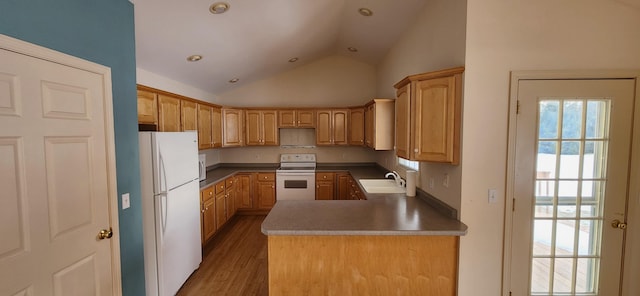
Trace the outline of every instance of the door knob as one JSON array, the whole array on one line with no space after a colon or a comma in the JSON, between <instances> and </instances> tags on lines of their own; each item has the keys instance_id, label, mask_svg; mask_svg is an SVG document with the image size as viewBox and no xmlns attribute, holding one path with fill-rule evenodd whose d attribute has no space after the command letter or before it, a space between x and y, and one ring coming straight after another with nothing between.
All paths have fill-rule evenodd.
<instances>
[{"instance_id":1,"label":"door knob","mask_svg":"<svg viewBox=\"0 0 640 296\"><path fill-rule=\"evenodd\" d=\"M616 219L617 220L612 221L612 227L614 228L623 229L623 230L627 228L627 224Z\"/></svg>"},{"instance_id":2,"label":"door knob","mask_svg":"<svg viewBox=\"0 0 640 296\"><path fill-rule=\"evenodd\" d=\"M101 240L105 239L110 238L113 236L113 232L111 227L107 230L108 229L103 229L99 232L98 237Z\"/></svg>"}]
</instances>

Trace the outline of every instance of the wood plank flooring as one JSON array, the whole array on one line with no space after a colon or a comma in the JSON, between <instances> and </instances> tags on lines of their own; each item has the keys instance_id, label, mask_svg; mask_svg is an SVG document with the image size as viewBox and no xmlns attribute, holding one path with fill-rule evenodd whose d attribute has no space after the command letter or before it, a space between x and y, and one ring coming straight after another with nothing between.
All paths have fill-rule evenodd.
<instances>
[{"instance_id":1,"label":"wood plank flooring","mask_svg":"<svg viewBox=\"0 0 640 296\"><path fill-rule=\"evenodd\" d=\"M177 294L178 296L195 295L223 295L227 296L240 295L268 295L267 237L261 233L260 227L266 216L236 216L204 247L203 260L198 270L194 272Z\"/></svg>"}]
</instances>

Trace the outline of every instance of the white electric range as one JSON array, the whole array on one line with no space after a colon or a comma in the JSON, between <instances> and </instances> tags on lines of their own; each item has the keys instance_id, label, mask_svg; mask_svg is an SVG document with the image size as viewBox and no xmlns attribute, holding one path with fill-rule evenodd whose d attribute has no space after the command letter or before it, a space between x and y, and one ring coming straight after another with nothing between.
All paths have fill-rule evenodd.
<instances>
[{"instance_id":1,"label":"white electric range","mask_svg":"<svg viewBox=\"0 0 640 296\"><path fill-rule=\"evenodd\" d=\"M276 200L315 200L315 182L316 154L281 154L280 159L280 167L276 171Z\"/></svg>"}]
</instances>

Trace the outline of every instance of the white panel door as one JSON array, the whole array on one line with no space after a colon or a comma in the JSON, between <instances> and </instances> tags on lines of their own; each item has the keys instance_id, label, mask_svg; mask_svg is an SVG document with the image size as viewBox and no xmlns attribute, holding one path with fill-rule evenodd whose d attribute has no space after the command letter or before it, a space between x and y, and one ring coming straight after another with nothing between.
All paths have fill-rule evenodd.
<instances>
[{"instance_id":1,"label":"white panel door","mask_svg":"<svg viewBox=\"0 0 640 296\"><path fill-rule=\"evenodd\" d=\"M0 295L112 295L120 292L113 290L111 241L97 238L101 229L110 229L108 165L106 133L105 98L103 75L0 49L0 289Z\"/></svg>"},{"instance_id":2,"label":"white panel door","mask_svg":"<svg viewBox=\"0 0 640 296\"><path fill-rule=\"evenodd\" d=\"M519 82L518 100L520 107L517 123L511 270L511 292L515 295L619 295L621 280L628 194L635 84L633 79L610 80L523 80Z\"/></svg>"}]
</instances>

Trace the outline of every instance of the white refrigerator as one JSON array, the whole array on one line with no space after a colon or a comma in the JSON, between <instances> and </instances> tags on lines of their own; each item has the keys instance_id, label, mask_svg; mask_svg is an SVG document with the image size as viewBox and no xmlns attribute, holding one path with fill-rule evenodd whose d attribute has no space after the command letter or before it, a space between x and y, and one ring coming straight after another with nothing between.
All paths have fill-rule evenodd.
<instances>
[{"instance_id":1,"label":"white refrigerator","mask_svg":"<svg viewBox=\"0 0 640 296\"><path fill-rule=\"evenodd\" d=\"M202 260L200 230L199 176L197 132L139 132L143 230L146 294L156 296L174 295L187 279L199 266Z\"/></svg>"}]
</instances>

